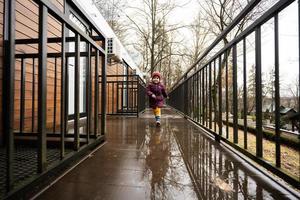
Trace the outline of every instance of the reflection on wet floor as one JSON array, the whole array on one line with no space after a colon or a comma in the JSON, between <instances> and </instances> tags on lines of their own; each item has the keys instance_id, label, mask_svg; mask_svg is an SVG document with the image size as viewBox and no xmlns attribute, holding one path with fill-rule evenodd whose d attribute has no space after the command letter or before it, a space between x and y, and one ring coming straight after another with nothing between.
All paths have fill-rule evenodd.
<instances>
[{"instance_id":1,"label":"reflection on wet floor","mask_svg":"<svg viewBox=\"0 0 300 200\"><path fill-rule=\"evenodd\" d=\"M185 161L195 182L195 187L201 199L298 199L287 191L280 187L274 182L273 182L247 164L246 162L240 159L206 135L193 125L180 120L172 120L169 125L172 127L172 131L177 140Z\"/></svg>"},{"instance_id":2,"label":"reflection on wet floor","mask_svg":"<svg viewBox=\"0 0 300 200\"><path fill-rule=\"evenodd\" d=\"M96 152L87 160L81 164L39 197L39 199L51 199L54 192L58 199L172 199L294 199L289 193L272 182L256 171L252 169L248 165L208 137L203 132L188 121L169 109L163 109L162 124L161 128L156 127L150 111L143 114L139 118L129 117L108 117L107 126L107 143Z\"/></svg>"}]
</instances>

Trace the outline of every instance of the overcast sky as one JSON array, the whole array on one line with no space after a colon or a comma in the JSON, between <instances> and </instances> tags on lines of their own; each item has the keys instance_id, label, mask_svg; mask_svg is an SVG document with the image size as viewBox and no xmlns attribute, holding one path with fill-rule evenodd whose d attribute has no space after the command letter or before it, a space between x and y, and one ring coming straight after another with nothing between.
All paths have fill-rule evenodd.
<instances>
[{"instance_id":1,"label":"overcast sky","mask_svg":"<svg viewBox=\"0 0 300 200\"><path fill-rule=\"evenodd\" d=\"M297 75L299 78L299 64L298 41L297 4L297 0L294 3L284 10L279 14L279 18L280 58L279 56L280 64L280 70L282 95L284 93L283 89L285 89L290 86L293 87L292 83L295 83ZM262 27L262 69L265 74L269 71L274 67L274 25L273 20L269 20L271 21ZM190 24L194 19L197 15L200 8L198 0L175 0L176 3L183 6L176 8L170 15L169 23L173 23ZM248 50L249 52L247 58L248 59L247 66L251 66L255 62L254 51L254 46L248 45ZM181 37L190 38L191 36L189 32L185 29L182 29L179 33ZM128 2L132 5L138 6L139 0L135 0ZM249 38L249 44L254 42L254 40ZM189 39L184 42L188 43ZM241 58L239 62L242 62Z\"/></svg>"}]
</instances>

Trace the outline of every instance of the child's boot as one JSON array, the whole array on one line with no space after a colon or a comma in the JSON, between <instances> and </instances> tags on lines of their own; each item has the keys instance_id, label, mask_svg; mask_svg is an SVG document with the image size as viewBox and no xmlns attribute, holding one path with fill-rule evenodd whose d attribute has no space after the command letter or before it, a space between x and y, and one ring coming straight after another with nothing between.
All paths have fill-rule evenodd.
<instances>
[{"instance_id":1,"label":"child's boot","mask_svg":"<svg viewBox=\"0 0 300 200\"><path fill-rule=\"evenodd\" d=\"M161 124L160 120L160 116L156 116L155 119L156 117L156 126L160 126Z\"/></svg>"}]
</instances>

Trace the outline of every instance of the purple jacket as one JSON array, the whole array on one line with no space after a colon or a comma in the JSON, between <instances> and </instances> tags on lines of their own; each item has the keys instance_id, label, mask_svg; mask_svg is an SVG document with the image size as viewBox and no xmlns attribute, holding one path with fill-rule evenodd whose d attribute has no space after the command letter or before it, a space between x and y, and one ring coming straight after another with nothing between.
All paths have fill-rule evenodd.
<instances>
[{"instance_id":1,"label":"purple jacket","mask_svg":"<svg viewBox=\"0 0 300 200\"><path fill-rule=\"evenodd\" d=\"M151 108L162 107L164 102L163 103L164 96L166 99L168 95L167 94L165 90L165 87L160 83L156 84L152 83L149 83L147 87L147 94L149 97L149 104ZM153 93L156 97L157 98L153 98L152 95Z\"/></svg>"}]
</instances>

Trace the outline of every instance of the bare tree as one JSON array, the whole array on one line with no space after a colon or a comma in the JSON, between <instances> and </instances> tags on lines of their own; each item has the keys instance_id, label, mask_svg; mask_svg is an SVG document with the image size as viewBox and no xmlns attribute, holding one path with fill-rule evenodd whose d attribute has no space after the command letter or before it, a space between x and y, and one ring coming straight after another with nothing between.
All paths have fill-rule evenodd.
<instances>
[{"instance_id":1,"label":"bare tree","mask_svg":"<svg viewBox=\"0 0 300 200\"><path fill-rule=\"evenodd\" d=\"M122 9L126 8L128 4L127 0L93 0L96 6L102 15L108 23L116 35L117 35L118 38L123 44L126 40L128 30L128 26L127 22L122 15L124 15L122 11Z\"/></svg>"},{"instance_id":2,"label":"bare tree","mask_svg":"<svg viewBox=\"0 0 300 200\"><path fill-rule=\"evenodd\" d=\"M299 103L300 88L299 85L299 77L296 77L292 84L289 85L289 90L291 94L293 102L294 102L294 108L299 112L300 112Z\"/></svg>"},{"instance_id":3,"label":"bare tree","mask_svg":"<svg viewBox=\"0 0 300 200\"><path fill-rule=\"evenodd\" d=\"M238 13L240 13L245 6L249 3L248 1L238 0L198 0L200 7L201 7L200 12L206 19L206 23L204 24L210 32L212 32L216 37L225 30L227 26L231 23ZM275 1L276 0L264 0L251 12L247 15L237 24L235 28L226 35L222 40L223 44L219 43L218 47L223 46L227 44L235 37L244 30L247 25L261 14L265 10L266 6ZM216 116L218 116L217 95L219 89L217 84L222 76L227 61L229 60L227 56L223 56L221 63L221 68L217 70L221 70L221 73L216 73L218 74L217 79L213 86L212 96L213 104L216 112ZM250 113L253 109L255 104L250 106ZM231 49L228 50L227 55L231 55ZM215 120L219 120L216 117Z\"/></svg>"},{"instance_id":4,"label":"bare tree","mask_svg":"<svg viewBox=\"0 0 300 200\"><path fill-rule=\"evenodd\" d=\"M247 92L247 114L248 114L252 113L255 107L255 98L256 92L255 75L255 65L252 65L249 71L247 81L248 79Z\"/></svg>"},{"instance_id":5,"label":"bare tree","mask_svg":"<svg viewBox=\"0 0 300 200\"><path fill-rule=\"evenodd\" d=\"M138 36L133 44L134 48L140 51L143 58L141 65L141 70L147 73L151 73L156 70L161 71L165 78L165 83L167 87L172 83L173 75L182 70L174 70L174 65L178 65L176 58L182 56L182 54L177 47L181 45L182 41L174 37L175 32L184 27L186 27L179 24L170 24L168 21L170 13L178 6L171 0L163 2L156 0L141 0L142 6L136 7L130 7L130 9L135 11L133 15L126 15L132 25L133 29Z\"/></svg>"},{"instance_id":6,"label":"bare tree","mask_svg":"<svg viewBox=\"0 0 300 200\"><path fill-rule=\"evenodd\" d=\"M210 30L204 25L205 23L205 18L201 15L200 11L197 16L189 27L189 29L192 35L192 38L189 40L192 40L192 44L186 47L185 50L189 54L187 55L189 63L187 64L191 65L195 63L196 63L200 56L204 51L209 38L208 37Z\"/></svg>"}]
</instances>

